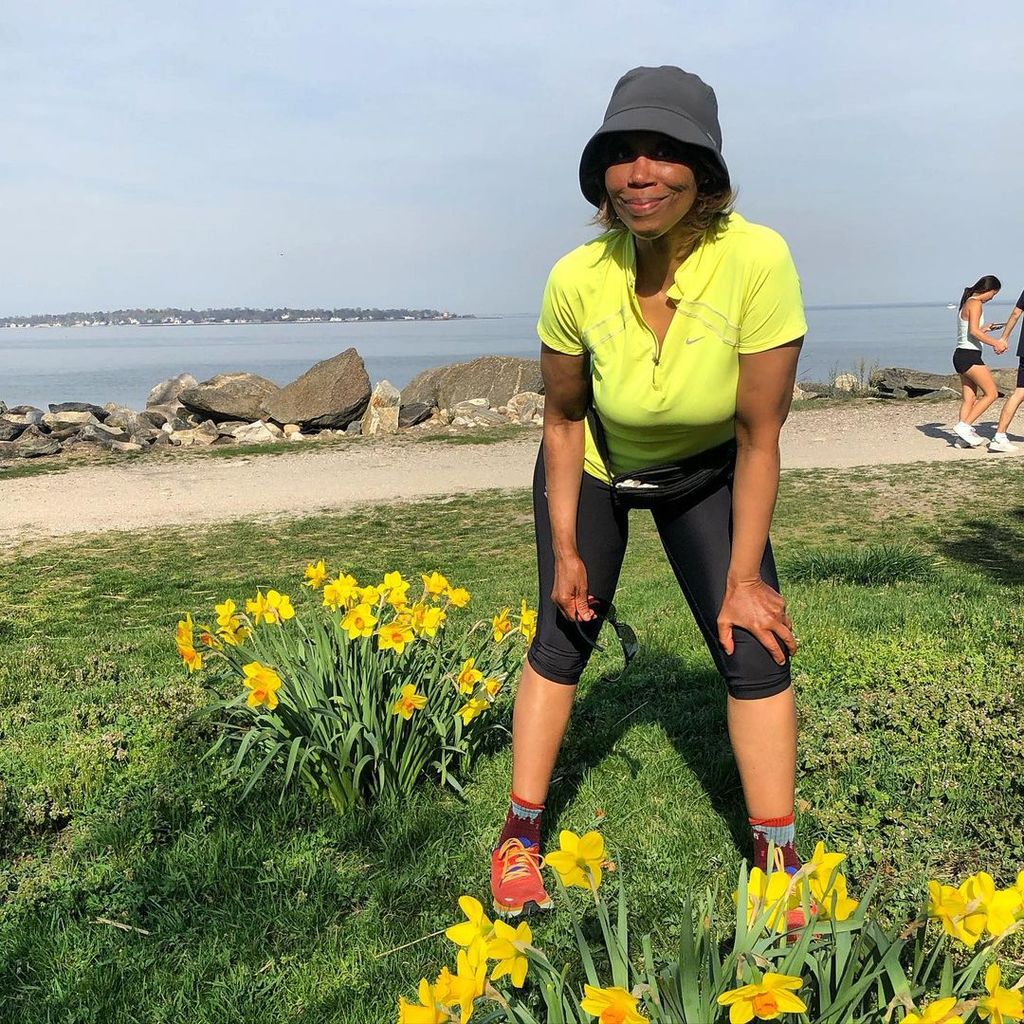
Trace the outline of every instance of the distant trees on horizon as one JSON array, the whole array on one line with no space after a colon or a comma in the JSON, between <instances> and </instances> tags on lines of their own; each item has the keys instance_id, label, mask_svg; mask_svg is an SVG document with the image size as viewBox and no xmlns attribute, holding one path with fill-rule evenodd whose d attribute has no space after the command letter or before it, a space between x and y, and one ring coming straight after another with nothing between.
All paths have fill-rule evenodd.
<instances>
[{"instance_id":1,"label":"distant trees on horizon","mask_svg":"<svg viewBox=\"0 0 1024 1024\"><path fill-rule=\"evenodd\" d=\"M39 326L173 325L231 323L316 322L461 319L473 317L428 309L341 307L332 309L322 308L307 309L287 307L257 309L249 307L228 307L197 310L166 307L167 308L128 309L89 312L75 311L57 314L42 314L0 317L0 327Z\"/></svg>"}]
</instances>

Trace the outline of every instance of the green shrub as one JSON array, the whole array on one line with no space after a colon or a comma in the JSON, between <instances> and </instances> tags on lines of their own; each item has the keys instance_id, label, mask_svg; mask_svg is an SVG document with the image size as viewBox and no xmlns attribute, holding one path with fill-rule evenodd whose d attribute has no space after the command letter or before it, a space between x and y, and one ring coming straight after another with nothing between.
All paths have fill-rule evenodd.
<instances>
[{"instance_id":1,"label":"green shrub","mask_svg":"<svg viewBox=\"0 0 1024 1024\"><path fill-rule=\"evenodd\" d=\"M782 566L781 573L785 580L800 583L819 583L824 582L871 587L885 586L902 583L927 581L935 576L936 568L933 558L919 549L902 543L882 543L855 548L813 548L802 551L786 559Z\"/></svg>"},{"instance_id":2,"label":"green shrub","mask_svg":"<svg viewBox=\"0 0 1024 1024\"><path fill-rule=\"evenodd\" d=\"M198 626L206 658L224 669L214 678L215 691L236 690L207 708L221 732L212 750L227 748L233 755L227 772L232 775L248 774L244 797L273 765L283 769L282 790L297 781L344 813L361 802L408 794L427 775L457 790L481 744L492 705L511 671L521 663L522 649L512 638L532 638L536 616L523 601L516 625L505 608L490 620L452 626L471 596L438 573L424 574L422 595L413 603L406 596L410 585L398 572L388 573L380 584L362 586L348 573L327 581L323 562L307 567L307 586L322 591L323 604L303 608L298 616L288 596L272 590L248 600L242 615L230 599L216 606L217 627ZM205 656L195 648L195 628L190 615L178 623L177 647L190 672L202 669Z\"/></svg>"}]
</instances>

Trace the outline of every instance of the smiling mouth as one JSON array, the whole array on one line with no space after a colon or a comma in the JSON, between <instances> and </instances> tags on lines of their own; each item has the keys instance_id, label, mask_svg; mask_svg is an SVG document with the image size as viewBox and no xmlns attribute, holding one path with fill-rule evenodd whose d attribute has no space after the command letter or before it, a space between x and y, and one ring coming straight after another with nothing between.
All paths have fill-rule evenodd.
<instances>
[{"instance_id":1,"label":"smiling mouth","mask_svg":"<svg viewBox=\"0 0 1024 1024\"><path fill-rule=\"evenodd\" d=\"M626 199L622 200L624 206L634 215L647 213L655 209L666 197L658 197L638 199Z\"/></svg>"}]
</instances>

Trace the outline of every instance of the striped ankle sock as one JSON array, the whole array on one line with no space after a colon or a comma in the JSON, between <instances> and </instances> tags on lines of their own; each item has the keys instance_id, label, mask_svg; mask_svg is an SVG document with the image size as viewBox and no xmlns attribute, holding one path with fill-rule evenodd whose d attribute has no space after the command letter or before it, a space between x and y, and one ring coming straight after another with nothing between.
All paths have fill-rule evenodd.
<instances>
[{"instance_id":1,"label":"striped ankle sock","mask_svg":"<svg viewBox=\"0 0 1024 1024\"><path fill-rule=\"evenodd\" d=\"M781 851L785 868L792 873L802 865L795 849L795 824L794 814L773 818L748 818L753 837L754 855L754 866L768 872L768 853L770 845L774 845L776 851Z\"/></svg>"},{"instance_id":2,"label":"striped ankle sock","mask_svg":"<svg viewBox=\"0 0 1024 1024\"><path fill-rule=\"evenodd\" d=\"M526 845L535 845L539 850L541 839L541 820L544 806L524 800L513 792L505 824L498 841L499 847L511 838L518 838Z\"/></svg>"}]
</instances>

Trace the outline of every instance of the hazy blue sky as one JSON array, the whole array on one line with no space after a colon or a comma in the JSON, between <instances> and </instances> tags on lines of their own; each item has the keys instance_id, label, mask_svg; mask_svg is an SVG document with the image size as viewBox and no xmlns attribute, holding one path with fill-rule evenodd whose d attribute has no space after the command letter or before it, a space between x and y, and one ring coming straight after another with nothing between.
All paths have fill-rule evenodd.
<instances>
[{"instance_id":1,"label":"hazy blue sky","mask_svg":"<svg viewBox=\"0 0 1024 1024\"><path fill-rule=\"evenodd\" d=\"M718 91L728 163L741 192L740 211L785 233L798 260L808 303L950 299L982 273L997 273L1014 296L1024 285L1024 47L1019 2L783 2L619 3L573 0L552 4L452 0L264 3L259 1L7 2L0 9L0 209L5 240L0 257L0 314L143 305L408 305L481 312L531 312L551 262L594 232L576 182L578 153L598 123L618 74L637 64L674 63L699 73Z\"/></svg>"}]
</instances>

